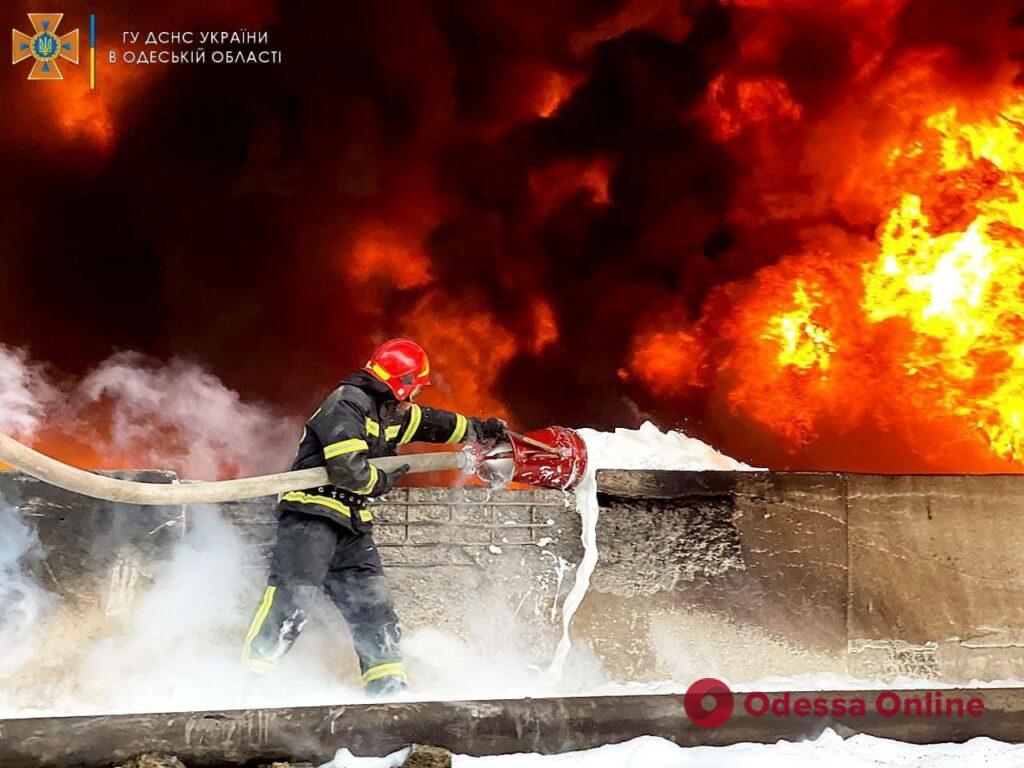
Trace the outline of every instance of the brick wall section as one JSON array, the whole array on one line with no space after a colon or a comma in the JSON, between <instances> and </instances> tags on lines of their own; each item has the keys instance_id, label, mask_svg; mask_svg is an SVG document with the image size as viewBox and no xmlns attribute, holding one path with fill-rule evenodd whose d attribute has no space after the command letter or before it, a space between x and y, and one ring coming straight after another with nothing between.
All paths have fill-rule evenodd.
<instances>
[{"instance_id":1,"label":"brick wall section","mask_svg":"<svg viewBox=\"0 0 1024 768\"><path fill-rule=\"evenodd\" d=\"M386 565L395 568L412 567L479 566L483 557L529 547L538 547L538 542L546 539L558 549L566 527L576 528L566 513L571 510L572 497L557 491L543 490L510 491L479 488L455 489L431 488L409 488L392 492L384 503L373 506L375 537Z\"/></svg>"},{"instance_id":2,"label":"brick wall section","mask_svg":"<svg viewBox=\"0 0 1024 768\"><path fill-rule=\"evenodd\" d=\"M582 555L579 520L573 495L551 490L496 490L473 488L399 488L371 505L374 516L374 535L395 595L397 610L407 631L424 626L440 627L463 636L481 613L516 618L516 629L526 647L542 657L550 652L556 639L561 605L574 581L575 568ZM274 499L269 498L218 505L220 513L230 520L260 554L260 565L252 575L253 587L261 589L275 531Z\"/></svg>"},{"instance_id":3,"label":"brick wall section","mask_svg":"<svg viewBox=\"0 0 1024 768\"><path fill-rule=\"evenodd\" d=\"M560 542L580 533L571 494L550 490L492 490L484 488L400 488L370 506L374 515L374 537L386 566L396 568L478 566L482 557L529 547L538 548L541 543L558 551ZM242 531L263 552L269 555L275 532L274 499L265 498L249 501L220 504L219 511ZM500 553L491 552L492 547L502 549Z\"/></svg>"}]
</instances>

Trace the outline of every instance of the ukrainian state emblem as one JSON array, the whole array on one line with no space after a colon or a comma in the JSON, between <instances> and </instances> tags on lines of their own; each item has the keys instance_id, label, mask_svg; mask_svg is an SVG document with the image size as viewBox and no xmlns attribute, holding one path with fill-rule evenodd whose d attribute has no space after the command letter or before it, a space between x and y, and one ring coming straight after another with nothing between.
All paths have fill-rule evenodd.
<instances>
[{"instance_id":1,"label":"ukrainian state emblem","mask_svg":"<svg viewBox=\"0 0 1024 768\"><path fill-rule=\"evenodd\" d=\"M79 31L76 29L64 35L56 33L64 14L44 13L28 13L34 32L31 36L16 29L12 30L12 64L17 64L29 58L35 59L28 76L28 80L62 80L63 76L58 65L58 59L64 59L77 65L79 60Z\"/></svg>"}]
</instances>

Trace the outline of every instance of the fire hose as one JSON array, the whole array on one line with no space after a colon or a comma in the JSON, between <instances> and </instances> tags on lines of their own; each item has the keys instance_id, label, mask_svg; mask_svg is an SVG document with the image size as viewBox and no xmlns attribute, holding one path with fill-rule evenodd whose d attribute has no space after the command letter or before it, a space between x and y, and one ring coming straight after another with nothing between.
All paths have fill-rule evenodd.
<instances>
[{"instance_id":1,"label":"fire hose","mask_svg":"<svg viewBox=\"0 0 1024 768\"><path fill-rule=\"evenodd\" d=\"M173 505L226 502L272 495L330 484L326 469L322 467L228 480L203 482L151 483L125 480L79 469L37 451L0 432L0 460L27 474L54 486L86 496L116 502L145 505ZM408 463L411 473L458 470L468 473L476 472L489 482L515 480L545 487L569 489L579 482L586 465L586 452L582 441L574 431L559 427L550 427L524 436L516 435L488 448L473 444L454 452L438 452L374 458L369 460L372 465L386 473ZM505 463L509 470L497 471ZM551 450L538 449L536 443Z\"/></svg>"},{"instance_id":2,"label":"fire hose","mask_svg":"<svg viewBox=\"0 0 1024 768\"><path fill-rule=\"evenodd\" d=\"M0 433L0 459L25 473L50 484L83 495L111 501L147 505L170 505L200 503L214 503L260 497L329 484L326 468L321 467L221 481L173 483L169 484L132 481L96 474L63 463ZM390 471L408 463L415 473L455 469L470 470L476 465L468 448L455 452L431 453L370 459L371 464L384 471Z\"/></svg>"}]
</instances>

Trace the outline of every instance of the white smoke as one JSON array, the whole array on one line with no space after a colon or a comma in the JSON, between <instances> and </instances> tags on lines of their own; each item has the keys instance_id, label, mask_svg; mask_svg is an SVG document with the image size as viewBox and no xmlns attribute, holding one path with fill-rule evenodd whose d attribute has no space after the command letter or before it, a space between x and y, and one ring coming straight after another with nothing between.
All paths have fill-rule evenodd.
<instances>
[{"instance_id":1,"label":"white smoke","mask_svg":"<svg viewBox=\"0 0 1024 768\"><path fill-rule=\"evenodd\" d=\"M60 390L49 378L42 367L30 361L25 351L0 345L0 430L15 437L29 437L37 431L49 412L62 401Z\"/></svg>"},{"instance_id":2,"label":"white smoke","mask_svg":"<svg viewBox=\"0 0 1024 768\"><path fill-rule=\"evenodd\" d=\"M241 645L264 583L264 565L260 553L214 509L191 509L188 530L166 560L153 566L128 609L110 616L99 607L63 606L29 615L12 627L11 638L23 650L15 669L0 671L0 717L141 712L344 704L364 701L353 650L341 617L324 597L317 601L306 628L276 676L265 678L250 674L240 662ZM608 682L597 659L581 648L573 656L570 675L556 681L515 640L523 631L509 607L483 600L460 636L443 628L422 628L407 634L403 647L415 688L404 698L426 700L552 695L589 691ZM25 585L25 577L15 568L1 576L7 584ZM57 601L51 595L32 593L38 599Z\"/></svg>"},{"instance_id":3,"label":"white smoke","mask_svg":"<svg viewBox=\"0 0 1024 768\"><path fill-rule=\"evenodd\" d=\"M111 356L78 382L64 382L30 359L25 351L0 345L0 431L28 441L50 426L67 435L85 435L101 456L107 454L130 456L134 465L174 470L185 479L209 479L281 471L287 466L301 431L301 419L279 413L264 404L246 402L213 375L194 363L178 359L162 363L128 351ZM95 423L97 405L109 407L109 438Z\"/></svg>"},{"instance_id":4,"label":"white smoke","mask_svg":"<svg viewBox=\"0 0 1024 768\"><path fill-rule=\"evenodd\" d=\"M100 606L65 603L41 590L15 565L0 574L1 649L9 660L0 670L0 717L64 714L120 713L325 704L361 700L353 653L337 620L317 615L276 677L266 678L251 674L241 663L242 642L265 580L265 565L259 552L213 509L191 509L188 530L166 560L150 565L146 581L125 610L111 614ZM16 518L9 510L0 516L0 531L5 531ZM23 525L16 531L21 548L31 539Z\"/></svg>"},{"instance_id":5,"label":"white smoke","mask_svg":"<svg viewBox=\"0 0 1024 768\"><path fill-rule=\"evenodd\" d=\"M0 706L8 715L35 712L96 712L240 705L277 692L254 684L240 664L241 642L265 579L265 563L234 527L213 512L189 509L190 528L164 563L143 563L141 570L131 570L124 612L89 603L74 603L45 591L30 574L31 561L40 552L34 532L22 520L19 510L0 505ZM194 364L176 359L164 364L128 352L114 355L78 382L66 382L47 372L23 351L0 346L0 429L28 442L46 431L90 436L99 454L130 455L134 465L173 469L189 479L264 472L285 467L299 438L301 422L243 400L213 375ZM293 689L309 696L337 694L336 679L319 659L298 654ZM109 418L109 439L92 423L98 413ZM316 649L316 632L307 647Z\"/></svg>"},{"instance_id":6,"label":"white smoke","mask_svg":"<svg viewBox=\"0 0 1024 768\"><path fill-rule=\"evenodd\" d=\"M81 382L79 392L91 402L109 398L113 405L112 438L118 448L152 466L174 469L189 479L212 479L224 474L258 474L281 470L298 438L298 422L272 413L264 406L243 402L237 392L228 388L217 378L193 363L177 360L161 365L133 353L120 353L105 361Z\"/></svg>"},{"instance_id":7,"label":"white smoke","mask_svg":"<svg viewBox=\"0 0 1024 768\"><path fill-rule=\"evenodd\" d=\"M242 639L263 583L259 555L214 509L190 509L190 529L168 559L157 567L151 585L122 616L111 618L103 634L65 675L68 683L49 706L59 712L147 712L283 704L293 701L329 700L339 687L324 660L299 652L295 664L289 666L285 684L252 676L240 663Z\"/></svg>"},{"instance_id":8,"label":"white smoke","mask_svg":"<svg viewBox=\"0 0 1024 768\"><path fill-rule=\"evenodd\" d=\"M118 621L112 618L112 633L96 642L81 663L75 676L76 686L70 701L57 702L57 709L72 710L85 699L100 711L157 711L208 699L217 707L219 695L235 681L225 678L224 671L238 667L238 617L242 609L240 598L246 587L236 575L244 574L244 550L233 530L215 515L199 512L192 517L193 527L174 550L169 560L159 565L152 585Z\"/></svg>"},{"instance_id":9,"label":"white smoke","mask_svg":"<svg viewBox=\"0 0 1024 768\"><path fill-rule=\"evenodd\" d=\"M27 569L31 561L40 556L39 543L33 530L25 524L15 510L4 504L0 506L0 676L23 663L33 652L33 646L25 642L25 637L36 624L52 602L50 596L33 578Z\"/></svg>"},{"instance_id":10,"label":"white smoke","mask_svg":"<svg viewBox=\"0 0 1024 768\"><path fill-rule=\"evenodd\" d=\"M41 555L36 535L22 520L17 511L4 503L0 503L0 680L31 657L35 650L34 644L28 641L33 629L53 606L54 599L31 575L27 567Z\"/></svg>"}]
</instances>

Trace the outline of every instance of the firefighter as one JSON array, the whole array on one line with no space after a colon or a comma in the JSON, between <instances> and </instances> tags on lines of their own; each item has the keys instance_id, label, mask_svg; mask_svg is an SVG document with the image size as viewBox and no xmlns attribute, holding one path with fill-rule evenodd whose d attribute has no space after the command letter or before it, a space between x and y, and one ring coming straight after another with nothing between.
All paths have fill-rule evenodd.
<instances>
[{"instance_id":1,"label":"firefighter","mask_svg":"<svg viewBox=\"0 0 1024 768\"><path fill-rule=\"evenodd\" d=\"M278 503L279 519L268 584L244 642L243 661L256 672L270 673L301 633L313 597L322 588L341 612L350 629L368 695L386 695L406 689L406 677L400 650L400 626L372 533L372 516L366 500L386 494L409 469L409 464L387 473L370 465L368 458L395 455L397 447L415 441L450 444L499 438L505 434L506 424L497 418L480 419L412 403L422 388L430 385L430 367L426 351L412 340L397 338L380 345L363 368L344 379L306 423L292 470L326 465L330 485L285 493Z\"/></svg>"}]
</instances>

